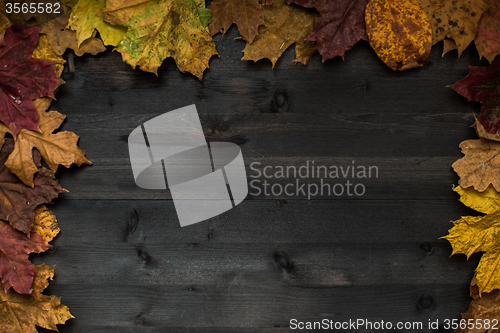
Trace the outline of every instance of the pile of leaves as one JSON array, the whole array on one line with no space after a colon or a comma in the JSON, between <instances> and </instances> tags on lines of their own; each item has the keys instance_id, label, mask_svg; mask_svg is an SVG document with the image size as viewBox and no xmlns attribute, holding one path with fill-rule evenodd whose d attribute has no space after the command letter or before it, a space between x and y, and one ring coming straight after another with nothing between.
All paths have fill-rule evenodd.
<instances>
[{"instance_id":1,"label":"pile of leaves","mask_svg":"<svg viewBox=\"0 0 500 333\"><path fill-rule=\"evenodd\" d=\"M500 256L500 243L497 233L500 229L500 55L500 0L213 0L207 8L204 0L62 0L59 13L34 14L25 12L7 14L8 0L0 1L0 276L1 281L0 298L5 302L0 320L5 332L36 332L35 325L50 329L72 317L67 308L59 303L59 299L40 294L53 274L53 267L43 265L35 267L28 261L28 254L44 252L59 230L54 216L43 206L64 190L53 177L59 166L91 164L77 146L78 136L69 132L55 132L65 118L57 111L47 111L59 85L63 83L60 78L65 61L61 56L70 48L78 57L87 52L94 55L112 46L132 68L155 73L166 58L172 57L180 71L190 73L201 80L211 58L218 54L212 37L218 33L224 34L234 23L246 44L242 60L270 59L273 68L285 50L295 44L295 62L306 65L314 53L319 52L323 61L339 56L343 57L360 40L367 41L381 60L392 70L403 70L423 66L434 44L443 41L445 53L456 49L459 56L474 41L479 54L492 64L487 68L472 68L468 76L451 87L470 100L482 102L482 109L474 125L480 139L464 141L460 146L466 156L452 165L460 177L460 186L455 188L464 204L486 215L464 217L457 221L446 237L453 246L453 253L485 252L471 284L472 303L464 318L491 318L500 316L500 272L497 268ZM28 8L36 0L16 0ZM55 0L45 0L54 5Z\"/></svg>"},{"instance_id":2,"label":"pile of leaves","mask_svg":"<svg viewBox=\"0 0 500 333\"><path fill-rule=\"evenodd\" d=\"M62 305L59 298L41 294L54 274L54 267L44 265L34 266L29 260L30 253L41 253L52 247L49 243L60 231L55 215L44 206L65 190L60 186L54 175L60 165L68 167L72 164L80 165L84 163L90 164L83 151L77 147L78 135L65 131L54 133L66 117L56 111L47 111L58 87L63 82L60 78L64 61L62 57L54 53L46 37L41 38L39 25L30 27L17 22L2 34L0 52L0 246L0 299L2 303L0 310L0 332L36 332L35 325L48 329L57 330L56 326L73 317L66 306ZM42 166L42 159L48 167Z\"/></svg>"}]
</instances>

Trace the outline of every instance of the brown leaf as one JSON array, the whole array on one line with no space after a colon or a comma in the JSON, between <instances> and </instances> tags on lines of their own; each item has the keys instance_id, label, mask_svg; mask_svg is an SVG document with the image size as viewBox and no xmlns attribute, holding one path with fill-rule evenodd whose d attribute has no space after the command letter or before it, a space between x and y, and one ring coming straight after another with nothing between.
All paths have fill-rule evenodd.
<instances>
[{"instance_id":1,"label":"brown leaf","mask_svg":"<svg viewBox=\"0 0 500 333\"><path fill-rule=\"evenodd\" d=\"M40 155L38 151L33 150L33 159L38 171L34 179L34 188L27 186L17 177L4 165L5 161L14 148L14 141L7 138L0 152L0 219L6 220L16 229L28 235L30 232L34 222L34 211L41 204L48 203L59 194L66 191L58 183L54 178L53 172L41 166L40 161Z\"/></svg>"},{"instance_id":2,"label":"brown leaf","mask_svg":"<svg viewBox=\"0 0 500 333\"><path fill-rule=\"evenodd\" d=\"M500 317L500 290L496 289L489 293L483 293L481 297L477 296L471 301L468 311L462 314L462 318L467 323L471 320L474 324L474 328L472 329L468 327L464 329L460 328L455 331L457 333L475 333L494 332L498 332L498 324ZM493 319L496 319L496 329L492 329L494 325Z\"/></svg>"},{"instance_id":3,"label":"brown leaf","mask_svg":"<svg viewBox=\"0 0 500 333\"><path fill-rule=\"evenodd\" d=\"M422 66L430 54L432 44L431 41L432 35L430 23L417 0L370 0L367 6L365 15L367 32L370 44L382 61L389 67L394 70L403 70Z\"/></svg>"},{"instance_id":4,"label":"brown leaf","mask_svg":"<svg viewBox=\"0 0 500 333\"><path fill-rule=\"evenodd\" d=\"M212 19L209 27L210 33L212 36L220 32L225 33L234 22L237 26L240 33L248 43L252 43L258 32L258 26L265 24L264 18L259 0L213 0L209 7L212 12Z\"/></svg>"},{"instance_id":5,"label":"brown leaf","mask_svg":"<svg viewBox=\"0 0 500 333\"><path fill-rule=\"evenodd\" d=\"M332 1L318 0L286 0L289 4L293 2L301 6L308 8L315 8L319 13L315 26L311 33L306 39L317 42L319 52L322 56L322 61L339 56L344 58L345 52L349 50L360 40L367 40L365 24L365 11L368 0L336 0Z\"/></svg>"},{"instance_id":6,"label":"brown leaf","mask_svg":"<svg viewBox=\"0 0 500 333\"><path fill-rule=\"evenodd\" d=\"M16 230L6 222L0 220L0 276L5 293L12 286L16 292L23 294L28 294L32 292L31 288L33 277L35 273L35 269L28 258L30 253L38 253L46 251L50 246L45 239L32 228L29 238L24 234Z\"/></svg>"},{"instance_id":7,"label":"brown leaf","mask_svg":"<svg viewBox=\"0 0 500 333\"><path fill-rule=\"evenodd\" d=\"M77 56L81 56L85 53L89 53L95 55L98 53L105 51L105 47L103 43L100 39L95 38L96 32L91 37L86 40L78 47L78 43L76 37L76 32L68 29L66 29L70 13L69 10L67 13L53 20L47 22L41 25L41 33L46 34L49 40L51 46L55 53L61 56L68 48L73 50Z\"/></svg>"},{"instance_id":8,"label":"brown leaf","mask_svg":"<svg viewBox=\"0 0 500 333\"><path fill-rule=\"evenodd\" d=\"M496 0L489 0L489 4L490 8L482 15L477 28L477 33L475 39L476 48L481 56L487 58L491 63L500 52L500 3Z\"/></svg>"},{"instance_id":9,"label":"brown leaf","mask_svg":"<svg viewBox=\"0 0 500 333\"><path fill-rule=\"evenodd\" d=\"M64 121L65 116L56 111L45 112L50 102L49 98L44 100L40 99L38 107L40 132L27 130L23 130L19 133L15 143L14 149L10 155L5 165L27 185L33 187L33 177L38 169L32 158L32 154L33 148L37 148L50 169L55 173L60 164L68 168L72 164L79 166L82 164L92 164L85 156L85 152L78 148L77 143L79 138L74 132L65 131L52 134Z\"/></svg>"},{"instance_id":10,"label":"brown leaf","mask_svg":"<svg viewBox=\"0 0 500 333\"><path fill-rule=\"evenodd\" d=\"M301 7L288 5L282 0L275 0L273 4L262 8L264 16L266 22L266 26L259 26L259 33L254 40L252 44L247 43L242 60L250 60L257 61L264 58L270 59L273 67L278 59L287 48L294 43L296 43L296 49L297 59L295 60L306 64L311 54L310 49L311 45L305 39L313 29L315 19L315 15Z\"/></svg>"},{"instance_id":11,"label":"brown leaf","mask_svg":"<svg viewBox=\"0 0 500 333\"><path fill-rule=\"evenodd\" d=\"M477 25L480 18L483 13L488 7L486 1L482 0L419 0L420 3L432 25L432 42L434 45L445 38L453 39L456 44L458 51L459 57L476 36Z\"/></svg>"},{"instance_id":12,"label":"brown leaf","mask_svg":"<svg viewBox=\"0 0 500 333\"><path fill-rule=\"evenodd\" d=\"M480 192L484 192L491 183L496 191L500 191L500 142L491 141L486 139L481 139L477 140L467 140L463 142L459 146L465 156L451 165L460 178L459 185L463 188L467 188L471 186L476 190Z\"/></svg>"},{"instance_id":13,"label":"brown leaf","mask_svg":"<svg viewBox=\"0 0 500 333\"><path fill-rule=\"evenodd\" d=\"M48 285L48 279L52 280L54 275L54 268L43 264L35 267L36 271L33 282L33 293L26 295L22 295L10 290L6 293L3 292L3 288L0 288L0 318L0 329L2 333L37 333L36 326L57 331L57 324L63 324L69 319L74 318L70 313L67 307L60 303L60 297L42 295L41 293Z\"/></svg>"}]
</instances>

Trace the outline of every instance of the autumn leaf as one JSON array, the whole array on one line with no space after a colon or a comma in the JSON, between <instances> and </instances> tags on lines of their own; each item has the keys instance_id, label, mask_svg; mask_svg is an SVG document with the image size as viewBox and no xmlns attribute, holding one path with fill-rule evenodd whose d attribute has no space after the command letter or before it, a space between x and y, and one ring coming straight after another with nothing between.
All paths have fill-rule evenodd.
<instances>
[{"instance_id":1,"label":"autumn leaf","mask_svg":"<svg viewBox=\"0 0 500 333\"><path fill-rule=\"evenodd\" d=\"M453 250L452 254L464 254L469 258L473 253L480 252L484 252L476 270L476 280L479 295L490 292L494 289L500 288L500 207L500 194L491 187L489 187L483 192L477 192L471 188L467 189L461 187L457 187L453 190L460 194L460 201L469 207L487 215L485 216L464 216L459 220L453 221L454 226L444 238L448 240L452 246Z\"/></svg>"},{"instance_id":2,"label":"autumn leaf","mask_svg":"<svg viewBox=\"0 0 500 333\"><path fill-rule=\"evenodd\" d=\"M116 46L124 37L127 31L126 27L112 25L104 21L102 17L98 15L105 6L106 4L106 0L79 0L73 10L68 22L67 28L76 31L76 35L79 48L83 42L94 36L95 29L99 32L100 36L104 43L104 45L109 45Z\"/></svg>"},{"instance_id":3,"label":"autumn leaf","mask_svg":"<svg viewBox=\"0 0 500 333\"><path fill-rule=\"evenodd\" d=\"M500 3L496 0L489 0L489 9L483 13L478 24L477 31L475 38L475 45L481 57L486 57L491 63L496 56L500 54Z\"/></svg>"},{"instance_id":4,"label":"autumn leaf","mask_svg":"<svg viewBox=\"0 0 500 333\"><path fill-rule=\"evenodd\" d=\"M37 333L36 326L57 331L57 324L63 324L69 319L74 318L70 313L68 308L60 303L60 298L53 296L47 296L40 293L48 286L48 279L52 280L54 275L54 267L43 264L36 267L36 271L33 282L33 292L27 295L23 295L10 290L6 294L0 287L0 300L2 305L0 308L0 331L7 333Z\"/></svg>"},{"instance_id":5,"label":"autumn leaf","mask_svg":"<svg viewBox=\"0 0 500 333\"><path fill-rule=\"evenodd\" d=\"M124 0L108 0L103 15L104 20L112 24L128 27L127 33L116 49L122 56L124 60L134 68L138 65L142 70L155 73L166 57L172 57L181 72L189 72L201 79L205 69L209 67L209 60L212 56L217 54L212 38L200 19L196 3L192 0L138 0L131 2Z\"/></svg>"},{"instance_id":6,"label":"autumn leaf","mask_svg":"<svg viewBox=\"0 0 500 333\"><path fill-rule=\"evenodd\" d=\"M467 311L462 314L462 319L467 323L471 321L478 324L472 329L466 326L466 328L460 328L455 331L457 333L481 333L498 331L498 326L493 319L499 320L500 316L500 290L494 290L489 293L483 293L481 297L478 297L472 300ZM493 325L497 327L497 329L492 329Z\"/></svg>"},{"instance_id":7,"label":"autumn leaf","mask_svg":"<svg viewBox=\"0 0 500 333\"><path fill-rule=\"evenodd\" d=\"M28 258L30 253L38 253L46 251L50 246L45 239L32 228L29 238L24 234L16 230L6 222L0 220L0 275L5 293L12 286L17 293L26 294L31 293L31 286L35 270Z\"/></svg>"},{"instance_id":8,"label":"autumn leaf","mask_svg":"<svg viewBox=\"0 0 500 333\"><path fill-rule=\"evenodd\" d=\"M315 8L319 13L316 23L313 30L305 40L317 42L317 47L323 61L339 56L344 58L345 52L349 50L360 40L367 40L365 21L365 10L368 0L337 0L333 1L315 0L287 0L287 4L294 3L307 8Z\"/></svg>"},{"instance_id":9,"label":"autumn leaf","mask_svg":"<svg viewBox=\"0 0 500 333\"><path fill-rule=\"evenodd\" d=\"M264 58L270 59L273 67L278 59L288 47L294 43L296 44L296 61L300 58L307 61L309 59L299 55L299 50L307 50L309 43L315 44L305 40L312 30L314 25L315 15L303 8L296 6L289 6L282 0L275 0L273 4L262 8L266 26L259 26L258 33L252 44L247 43L242 60L250 60L257 61Z\"/></svg>"},{"instance_id":10,"label":"autumn leaf","mask_svg":"<svg viewBox=\"0 0 500 333\"><path fill-rule=\"evenodd\" d=\"M33 52L32 57L37 59L41 59L49 61L56 62L55 69L58 75L61 76L62 72L64 68L64 64L66 61L59 55L54 52L50 44L47 36L42 34L39 38L38 42Z\"/></svg>"},{"instance_id":11,"label":"autumn leaf","mask_svg":"<svg viewBox=\"0 0 500 333\"><path fill-rule=\"evenodd\" d=\"M55 19L40 25L41 29L40 33L44 34L47 36L52 48L56 54L61 55L65 53L66 49L72 49L77 56L81 56L85 53L89 53L95 55L106 50L106 49L101 39L95 38L96 32L93 33L91 37L86 40L79 46L76 37L76 32L65 28L68 23L70 11Z\"/></svg>"},{"instance_id":12,"label":"autumn leaf","mask_svg":"<svg viewBox=\"0 0 500 333\"><path fill-rule=\"evenodd\" d=\"M34 211L41 204L48 203L59 194L66 191L58 183L54 178L53 172L41 166L40 161L40 155L38 151L33 150L33 159L38 171L35 176L33 189L27 186L4 165L5 161L14 148L14 143L12 139L6 139L4 144L0 152L0 219L6 220L16 229L28 235L30 232L34 222Z\"/></svg>"},{"instance_id":13,"label":"autumn leaf","mask_svg":"<svg viewBox=\"0 0 500 333\"><path fill-rule=\"evenodd\" d=\"M486 137L490 139L494 139L500 142L500 137L498 134L500 130L500 56L497 56L490 66L486 67L476 67L470 66L470 71L467 76L453 85L451 87L461 95L465 97L470 101L478 101L482 103L481 113L477 119L476 125L479 122L483 127L475 127L481 137ZM484 136L484 131L494 135L492 136Z\"/></svg>"},{"instance_id":14,"label":"autumn leaf","mask_svg":"<svg viewBox=\"0 0 500 333\"><path fill-rule=\"evenodd\" d=\"M92 163L85 156L85 152L78 148L77 143L79 138L75 133L67 131L52 133L64 122L65 116L56 111L45 112L50 103L49 99L36 101L38 102L39 123L41 132L37 132L28 130L23 130L19 133L13 150L5 164L9 168L11 172L18 176L26 185L33 187L33 176L39 169L32 157L33 147L38 150L51 170L55 173L60 164L68 168L73 164L79 165Z\"/></svg>"},{"instance_id":15,"label":"autumn leaf","mask_svg":"<svg viewBox=\"0 0 500 333\"><path fill-rule=\"evenodd\" d=\"M459 57L475 37L479 19L483 13L488 7L485 0L419 0L420 3L432 25L432 41L433 45L446 38L454 39Z\"/></svg>"},{"instance_id":16,"label":"autumn leaf","mask_svg":"<svg viewBox=\"0 0 500 333\"><path fill-rule=\"evenodd\" d=\"M264 18L259 0L213 0L209 8L212 12L212 20L209 26L209 29L212 36L220 32L224 34L233 23L236 24L240 33L248 43L252 43L258 32L258 27L265 24Z\"/></svg>"},{"instance_id":17,"label":"autumn leaf","mask_svg":"<svg viewBox=\"0 0 500 333\"><path fill-rule=\"evenodd\" d=\"M403 70L422 66L430 54L432 44L431 41L432 35L430 23L417 0L402 1L404 0L370 0L367 6L365 15L367 32L370 44L381 60L389 67L394 70Z\"/></svg>"},{"instance_id":18,"label":"autumn leaf","mask_svg":"<svg viewBox=\"0 0 500 333\"><path fill-rule=\"evenodd\" d=\"M33 51L37 43L40 29L39 27L28 27L21 24L16 24L7 30L5 34L5 45L0 50L0 86L0 118L11 130L15 137L21 129L40 130L37 122L38 114L32 99L47 96L54 98L54 91L62 81L58 76L54 68L55 63L39 59L32 58Z\"/></svg>"},{"instance_id":19,"label":"autumn leaf","mask_svg":"<svg viewBox=\"0 0 500 333\"><path fill-rule=\"evenodd\" d=\"M483 193L490 184L498 191L500 191L500 142L493 141L485 139L467 140L462 142L459 146L465 156L451 165L460 178L459 185L464 188L472 187L478 191Z\"/></svg>"},{"instance_id":20,"label":"autumn leaf","mask_svg":"<svg viewBox=\"0 0 500 333\"><path fill-rule=\"evenodd\" d=\"M42 236L45 241L49 242L61 231L57 222L56 216L43 205L40 205L35 211L35 217L33 229Z\"/></svg>"}]
</instances>

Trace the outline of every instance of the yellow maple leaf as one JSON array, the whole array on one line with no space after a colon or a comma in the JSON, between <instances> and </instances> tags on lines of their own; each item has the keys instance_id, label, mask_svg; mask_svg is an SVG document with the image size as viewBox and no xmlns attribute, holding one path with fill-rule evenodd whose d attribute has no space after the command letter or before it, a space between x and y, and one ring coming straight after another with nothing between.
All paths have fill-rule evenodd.
<instances>
[{"instance_id":1,"label":"yellow maple leaf","mask_svg":"<svg viewBox=\"0 0 500 333\"><path fill-rule=\"evenodd\" d=\"M488 214L484 216L464 216L457 221L453 221L454 225L449 231L449 235L442 237L449 241L453 249L453 254L464 254L469 258L473 253L480 252L484 252L476 270L477 285L479 294L490 292L495 289L500 289L500 195L494 188L490 186L483 192L478 192L471 188L464 189L458 185L453 190L460 194L460 201L469 207L479 212Z\"/></svg>"},{"instance_id":2,"label":"yellow maple leaf","mask_svg":"<svg viewBox=\"0 0 500 333\"><path fill-rule=\"evenodd\" d=\"M69 319L74 318L71 314L66 306L60 303L60 297L42 295L41 293L48 285L48 279L52 280L54 273L54 266L48 266L43 264L35 267L36 271L34 277L32 286L33 290L31 294L20 294L10 289L5 293L0 281L0 332L5 333L37 333L36 326L57 331L57 324L63 324Z\"/></svg>"},{"instance_id":3,"label":"yellow maple leaf","mask_svg":"<svg viewBox=\"0 0 500 333\"><path fill-rule=\"evenodd\" d=\"M41 98L34 101L38 111L39 117L38 121L41 132L22 129L16 137L14 149L7 160L5 164L11 172L15 174L27 185L33 187L33 176L38 170L33 160L32 153L33 148L37 148L50 169L55 173L59 165L63 165L68 168L72 163L78 165L91 163L85 156L85 152L78 148L77 143L79 137L73 132L65 131L54 134L52 132L58 128L64 120L65 116L56 111L45 112L51 102L51 98ZM0 134L4 129L7 126L0 122Z\"/></svg>"},{"instance_id":4,"label":"yellow maple leaf","mask_svg":"<svg viewBox=\"0 0 500 333\"><path fill-rule=\"evenodd\" d=\"M101 16L98 16L100 12L105 6L107 0L79 0L70 15L67 28L76 31L78 46L79 48L83 42L92 37L95 30L99 32L101 38L105 45L109 45L116 46L120 42L127 32L127 28L122 26L116 26L105 22Z\"/></svg>"},{"instance_id":5,"label":"yellow maple leaf","mask_svg":"<svg viewBox=\"0 0 500 333\"><path fill-rule=\"evenodd\" d=\"M270 59L273 67L278 59L288 47L295 43L296 58L294 62L300 62L306 64L309 59L316 51L316 43L304 40L311 32L314 26L315 20L315 14L302 7L288 5L282 0L275 0L272 5L261 7L263 12L266 25L258 27L258 34L251 44L247 43L242 60L251 60L256 61L266 58Z\"/></svg>"},{"instance_id":6,"label":"yellow maple leaf","mask_svg":"<svg viewBox=\"0 0 500 333\"><path fill-rule=\"evenodd\" d=\"M124 60L134 68L138 66L143 70L157 74L158 68L167 57L172 57L181 72L189 72L201 79L205 69L209 67L209 59L214 55L218 55L213 40L207 29L203 24L200 18L197 4L192 0L108 0L105 9L102 14L105 21L115 25L120 25L128 27L128 32L115 49L121 53Z\"/></svg>"}]
</instances>

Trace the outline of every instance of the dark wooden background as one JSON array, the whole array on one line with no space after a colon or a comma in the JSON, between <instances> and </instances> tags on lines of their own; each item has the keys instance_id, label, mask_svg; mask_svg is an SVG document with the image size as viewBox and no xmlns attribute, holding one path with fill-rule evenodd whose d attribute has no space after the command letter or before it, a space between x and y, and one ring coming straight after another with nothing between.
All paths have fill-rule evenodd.
<instances>
[{"instance_id":1,"label":"dark wooden background","mask_svg":"<svg viewBox=\"0 0 500 333\"><path fill-rule=\"evenodd\" d=\"M436 45L424 68L395 73L384 65L365 41L357 44L344 60L338 58L322 63L319 55L315 55L307 66L293 64L294 48L288 49L272 71L270 61L241 62L243 43L234 27L224 36L215 37L220 58L213 58L203 80L179 72L170 58L158 71L158 76L129 68L118 53L109 51L96 56L73 57L74 66L66 66L63 77L66 81L51 108L68 115L62 129L76 132L92 166L59 170L60 183L71 192L58 197L50 208L56 213L62 230L47 254L31 256L35 263L56 264L55 279L45 293L60 296L76 318L59 327L61 333L74 332L287 332L290 318L306 321L328 318L339 321L358 318L389 321L422 321L458 318L469 307L468 285L480 256L450 258L451 246L439 237L446 235L452 220L474 212L461 205L451 187L459 180L450 165L462 156L458 148L460 141L477 137L470 127L479 108L446 87L468 74L468 65L482 65L473 46L458 59L455 51L441 58L442 44ZM264 165L301 165L308 159L327 165L348 165L352 159L358 164L379 166L379 178L366 181L366 194L360 198L341 197L303 198L250 196L233 210L201 223L180 228L169 192L140 189L135 185L128 156L127 137L134 128L157 115L195 102L207 135L216 140L229 139L240 143L246 165L257 160Z\"/></svg>"}]
</instances>

